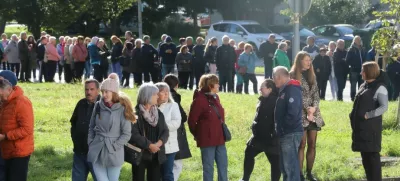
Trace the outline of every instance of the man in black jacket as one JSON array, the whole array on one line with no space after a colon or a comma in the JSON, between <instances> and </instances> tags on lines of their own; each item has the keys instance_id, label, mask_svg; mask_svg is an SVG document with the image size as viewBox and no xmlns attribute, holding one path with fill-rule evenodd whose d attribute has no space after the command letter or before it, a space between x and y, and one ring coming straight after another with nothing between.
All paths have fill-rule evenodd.
<instances>
[{"instance_id":1,"label":"man in black jacket","mask_svg":"<svg viewBox=\"0 0 400 181\"><path fill-rule=\"evenodd\" d=\"M236 60L236 54L234 48L229 45L229 37L225 35L222 39L223 43L224 44L219 47L218 47L216 51L215 58L217 69L219 71L220 91L230 92L234 92L233 87L234 80L233 82L232 76L234 68L234 64Z\"/></svg>"},{"instance_id":2,"label":"man in black jacket","mask_svg":"<svg viewBox=\"0 0 400 181\"><path fill-rule=\"evenodd\" d=\"M165 43L162 44L159 51L159 56L161 57L162 69L162 76L164 76L167 74L172 73L174 72L175 64L175 60L177 53L176 49L176 45L172 42L172 38L171 37L167 37L165 40Z\"/></svg>"},{"instance_id":3,"label":"man in black jacket","mask_svg":"<svg viewBox=\"0 0 400 181\"><path fill-rule=\"evenodd\" d=\"M316 76L318 88L319 88L319 93L320 99L325 100L325 95L326 91L327 83L329 79L332 69L331 63L329 58L326 54L327 50L326 48L321 48L319 51L319 55L316 56L313 62L314 71Z\"/></svg>"},{"instance_id":4,"label":"man in black jacket","mask_svg":"<svg viewBox=\"0 0 400 181\"><path fill-rule=\"evenodd\" d=\"M37 57L39 64L40 68L39 73L39 82L42 83L42 79L44 76L44 80L48 80L47 79L46 63L44 62L45 52L46 48L45 47L48 41L46 37L47 36L42 36L38 45L37 52Z\"/></svg>"},{"instance_id":5,"label":"man in black jacket","mask_svg":"<svg viewBox=\"0 0 400 181\"><path fill-rule=\"evenodd\" d=\"M90 172L94 180L96 180L91 163L87 162L88 145L87 144L89 125L92 114L94 108L95 102L100 100L99 82L94 79L89 79L85 81L85 92L86 98L80 100L77 104L70 120L71 124L71 137L73 142L74 148L73 166L72 173L72 181L76 181L87 180L88 173Z\"/></svg>"},{"instance_id":6,"label":"man in black jacket","mask_svg":"<svg viewBox=\"0 0 400 181\"><path fill-rule=\"evenodd\" d=\"M30 82L31 72L31 63L29 59L29 50L28 45L26 39L27 39L27 35L25 32L21 32L20 36L20 40L18 43L19 57L21 61L21 66L20 81L25 82Z\"/></svg>"},{"instance_id":7,"label":"man in black jacket","mask_svg":"<svg viewBox=\"0 0 400 181\"><path fill-rule=\"evenodd\" d=\"M343 91L346 85L347 77L349 71L349 67L346 63L346 58L347 52L345 49L345 44L344 40L340 39L337 42L337 47L333 55L334 67L334 72L337 79L338 88L337 97L338 101L343 101Z\"/></svg>"},{"instance_id":8,"label":"man in black jacket","mask_svg":"<svg viewBox=\"0 0 400 181\"><path fill-rule=\"evenodd\" d=\"M349 66L350 68L350 73L351 93L351 100L354 101L357 90L357 83L359 88L363 82L361 75L361 69L362 65L365 61L365 52L362 46L361 40L361 36L355 36L351 45L351 46L348 51L346 57L346 62Z\"/></svg>"},{"instance_id":9,"label":"man in black jacket","mask_svg":"<svg viewBox=\"0 0 400 181\"><path fill-rule=\"evenodd\" d=\"M159 78L160 68L158 60L158 52L152 44L150 44L150 36L147 35L143 37L143 39L144 43L142 47L142 53L144 61L144 65L143 69L144 75L144 81L146 82L150 82L150 73L151 75L152 82L155 83L159 82L158 78Z\"/></svg>"},{"instance_id":10,"label":"man in black jacket","mask_svg":"<svg viewBox=\"0 0 400 181\"><path fill-rule=\"evenodd\" d=\"M272 76L273 60L274 54L275 52L278 47L278 45L275 41L275 36L274 34L270 34L268 40L269 41L264 42L260 45L259 52L259 56L264 59L264 68L265 78L271 78Z\"/></svg>"}]
</instances>

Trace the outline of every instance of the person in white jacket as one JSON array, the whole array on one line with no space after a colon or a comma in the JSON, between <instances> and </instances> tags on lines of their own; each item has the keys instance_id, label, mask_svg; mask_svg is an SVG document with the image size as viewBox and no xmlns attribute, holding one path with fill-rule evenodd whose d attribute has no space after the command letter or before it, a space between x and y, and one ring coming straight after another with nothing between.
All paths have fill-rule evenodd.
<instances>
[{"instance_id":1,"label":"person in white jacket","mask_svg":"<svg viewBox=\"0 0 400 181\"><path fill-rule=\"evenodd\" d=\"M179 150L177 135L177 131L181 124L181 116L178 104L173 100L172 96L170 96L170 90L169 85L163 82L155 84L159 90L158 97L158 103L159 109L163 114L167 125L169 130L169 136L168 140L165 145L165 151L167 159L161 166L162 181L174 181L173 167L176 154Z\"/></svg>"}]
</instances>

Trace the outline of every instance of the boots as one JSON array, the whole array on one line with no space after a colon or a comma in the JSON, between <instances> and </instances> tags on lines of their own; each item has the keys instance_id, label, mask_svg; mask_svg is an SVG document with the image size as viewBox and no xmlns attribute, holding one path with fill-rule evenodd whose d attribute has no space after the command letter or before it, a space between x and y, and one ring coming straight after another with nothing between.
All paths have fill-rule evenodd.
<instances>
[{"instance_id":1,"label":"boots","mask_svg":"<svg viewBox=\"0 0 400 181\"><path fill-rule=\"evenodd\" d=\"M242 94L243 86L243 84L238 84L240 85L236 85L236 93L238 94Z\"/></svg>"}]
</instances>

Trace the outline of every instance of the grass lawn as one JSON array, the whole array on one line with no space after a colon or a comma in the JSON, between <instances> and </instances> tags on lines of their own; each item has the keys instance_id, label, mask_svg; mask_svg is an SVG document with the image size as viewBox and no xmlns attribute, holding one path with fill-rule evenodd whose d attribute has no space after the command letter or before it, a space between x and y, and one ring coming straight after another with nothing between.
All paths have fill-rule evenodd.
<instances>
[{"instance_id":1,"label":"grass lawn","mask_svg":"<svg viewBox=\"0 0 400 181\"><path fill-rule=\"evenodd\" d=\"M22 26L6 25L5 32L7 34L8 38L10 38L12 34L17 34L15 35L19 36L20 32L25 31L26 33L27 31L29 35L30 33L28 31L26 26Z\"/></svg>"},{"instance_id":2,"label":"grass lawn","mask_svg":"<svg viewBox=\"0 0 400 181\"><path fill-rule=\"evenodd\" d=\"M256 67L255 70L255 74L259 74L264 75L264 71L265 73L264 68L265 67Z\"/></svg>"},{"instance_id":3,"label":"grass lawn","mask_svg":"<svg viewBox=\"0 0 400 181\"><path fill-rule=\"evenodd\" d=\"M69 120L77 101L84 96L82 85L53 84L20 84L32 102L34 107L35 119L35 151L31 158L29 170L29 181L71 180L72 160L72 142L70 136L70 124ZM318 137L317 154L314 171L319 180L353 180L365 177L360 161L354 161L361 156L351 151L351 130L348 117L352 104L339 102L325 102L321 103L322 114L326 124ZM233 140L227 144L229 164L229 180L235 181L241 178L243 171L244 148L251 134L250 127L253 120L257 100L257 96L229 94L220 93L220 97L226 112L227 123L233 135ZM400 132L395 129L395 116L397 109L397 103L391 103L388 111L384 117L384 124L382 152L382 156L400 156ZM184 161L184 169L179 180L188 181L197 181L202 180L202 168L199 150L196 146L192 136L188 132L188 138L193 157ZM261 154L256 159L256 164L251 180L270 180L270 167L265 155ZM395 165L383 168L383 177L400 177L400 163ZM182 104L185 110L189 112L189 107L192 101L192 92L180 90L182 97ZM124 164L120 179L124 181L131 180L131 168L130 164ZM126 89L122 91L130 95L132 102L136 102L137 89Z\"/></svg>"}]
</instances>

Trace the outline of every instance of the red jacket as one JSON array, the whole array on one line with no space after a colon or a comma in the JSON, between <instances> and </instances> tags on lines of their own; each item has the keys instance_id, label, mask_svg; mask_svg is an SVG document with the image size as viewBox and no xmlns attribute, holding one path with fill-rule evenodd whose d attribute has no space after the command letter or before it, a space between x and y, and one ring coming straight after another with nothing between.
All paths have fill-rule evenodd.
<instances>
[{"instance_id":1,"label":"red jacket","mask_svg":"<svg viewBox=\"0 0 400 181\"><path fill-rule=\"evenodd\" d=\"M8 159L21 157L25 157L31 155L34 150L34 136L33 132L34 128L34 122L33 109L32 105L30 101L27 97L23 95L23 91L19 86L15 86L13 92L9 96L7 101L3 103L0 109L0 134L5 134L7 139L0 142L2 155L3 159Z\"/></svg>"},{"instance_id":2,"label":"red jacket","mask_svg":"<svg viewBox=\"0 0 400 181\"><path fill-rule=\"evenodd\" d=\"M225 144L221 122L212 106L210 105L209 101L216 106L222 118L224 118L224 110L221 104L218 96L207 95L202 91L195 91L194 95L194 99L192 103L189 115L188 121L189 127L191 132L195 138L198 147L206 147L217 146Z\"/></svg>"}]
</instances>

